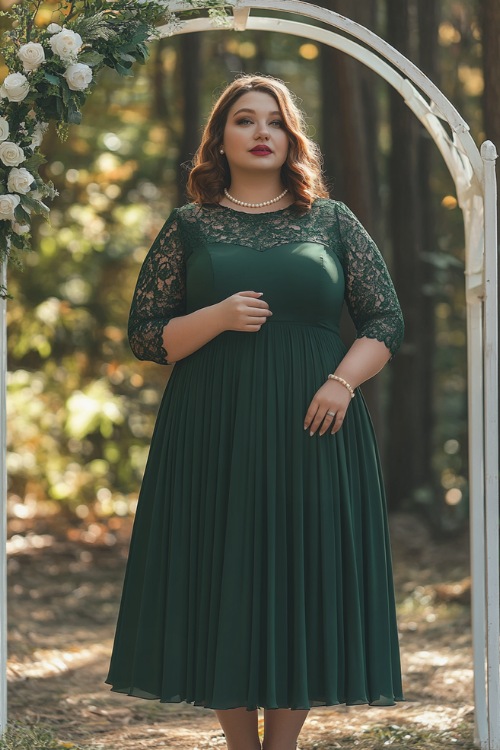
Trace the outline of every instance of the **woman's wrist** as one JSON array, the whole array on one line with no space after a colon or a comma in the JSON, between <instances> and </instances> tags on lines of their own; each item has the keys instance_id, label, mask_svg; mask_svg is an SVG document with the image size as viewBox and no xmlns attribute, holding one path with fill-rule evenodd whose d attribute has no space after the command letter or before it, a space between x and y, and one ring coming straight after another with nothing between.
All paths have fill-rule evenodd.
<instances>
[{"instance_id":1,"label":"woman's wrist","mask_svg":"<svg viewBox=\"0 0 500 750\"><path fill-rule=\"evenodd\" d=\"M223 309L220 302L210 305L205 308L210 319L216 330L218 335L226 330L227 330L224 317Z\"/></svg>"},{"instance_id":2,"label":"woman's wrist","mask_svg":"<svg viewBox=\"0 0 500 750\"><path fill-rule=\"evenodd\" d=\"M347 380L335 373L328 374L328 379L334 380L339 383L349 391L351 399L354 398L355 394L354 388Z\"/></svg>"}]
</instances>

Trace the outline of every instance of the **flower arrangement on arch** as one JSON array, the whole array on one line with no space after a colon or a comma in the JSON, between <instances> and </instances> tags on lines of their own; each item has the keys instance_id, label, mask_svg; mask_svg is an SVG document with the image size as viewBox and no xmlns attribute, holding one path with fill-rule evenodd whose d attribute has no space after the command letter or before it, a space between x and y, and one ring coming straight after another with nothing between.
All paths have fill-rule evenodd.
<instances>
[{"instance_id":1,"label":"flower arrangement on arch","mask_svg":"<svg viewBox=\"0 0 500 750\"><path fill-rule=\"evenodd\" d=\"M168 0L62 0L52 15L53 19L46 27L38 21L43 0L22 0L0 14L13 19L12 28L1 35L1 53L9 70L0 86L0 263L10 260L20 265L19 253L30 250L30 223L32 214L42 215L48 222L50 210L43 199L51 200L58 195L51 180L45 183L37 171L46 160L39 150L50 121L55 121L59 139L66 140L70 124L80 124L82 117L81 109L96 84L97 73L104 67L114 68L121 76L133 76L132 65L136 62L145 63L149 56L147 42L160 36L157 26L163 21L163 34L171 35L182 22L169 8ZM225 6L234 4L223 0L187 0L194 10L205 8L216 23L225 23ZM0 287L0 296L6 296L6 290Z\"/></svg>"}]
</instances>

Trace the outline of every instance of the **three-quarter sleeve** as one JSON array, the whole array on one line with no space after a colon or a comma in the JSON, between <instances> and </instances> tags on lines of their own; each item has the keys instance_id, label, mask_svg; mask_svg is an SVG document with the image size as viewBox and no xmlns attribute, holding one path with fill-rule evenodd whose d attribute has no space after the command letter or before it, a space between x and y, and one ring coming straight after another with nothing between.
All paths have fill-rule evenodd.
<instances>
[{"instance_id":1,"label":"three-quarter sleeve","mask_svg":"<svg viewBox=\"0 0 500 750\"><path fill-rule=\"evenodd\" d=\"M131 306L128 323L128 336L131 348L135 356L141 360L149 360L161 364L168 364L168 354L163 345L163 327L174 317L185 314L186 301L185 288L185 256L182 242L180 220L177 207L171 213L153 243L144 261L139 274Z\"/></svg>"},{"instance_id":2,"label":"three-quarter sleeve","mask_svg":"<svg viewBox=\"0 0 500 750\"><path fill-rule=\"evenodd\" d=\"M385 262L376 244L355 215L344 203L337 201L337 218L342 250L345 279L345 299L348 310L356 328L357 338L365 337L374 338L384 343L390 351L392 358L401 345L404 334L404 321L399 301Z\"/></svg>"}]
</instances>

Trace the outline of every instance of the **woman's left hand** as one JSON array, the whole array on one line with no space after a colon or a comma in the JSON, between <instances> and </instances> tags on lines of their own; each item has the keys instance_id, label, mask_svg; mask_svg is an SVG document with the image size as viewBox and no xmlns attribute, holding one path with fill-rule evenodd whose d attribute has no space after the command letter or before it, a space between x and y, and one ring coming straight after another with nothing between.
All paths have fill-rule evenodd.
<instances>
[{"instance_id":1,"label":"woman's left hand","mask_svg":"<svg viewBox=\"0 0 500 750\"><path fill-rule=\"evenodd\" d=\"M329 429L331 434L336 433L341 427L348 407L351 400L350 393L342 384L335 380L329 379L318 389L311 402L307 411L304 422L304 429L310 428L311 437L321 425L319 435L321 436ZM326 411L335 412L335 418L328 414Z\"/></svg>"}]
</instances>

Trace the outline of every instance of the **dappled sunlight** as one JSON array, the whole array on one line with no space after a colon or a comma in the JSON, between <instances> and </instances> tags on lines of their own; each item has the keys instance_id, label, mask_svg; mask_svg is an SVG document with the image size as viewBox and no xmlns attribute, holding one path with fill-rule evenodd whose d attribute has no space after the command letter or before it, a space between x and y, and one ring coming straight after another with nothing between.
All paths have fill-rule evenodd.
<instances>
[{"instance_id":1,"label":"dappled sunlight","mask_svg":"<svg viewBox=\"0 0 500 750\"><path fill-rule=\"evenodd\" d=\"M467 94L474 96L479 96L483 93L484 87L484 79L482 69L479 67L472 67L468 65L460 65L458 69L458 76Z\"/></svg>"},{"instance_id":2,"label":"dappled sunlight","mask_svg":"<svg viewBox=\"0 0 500 750\"><path fill-rule=\"evenodd\" d=\"M74 646L71 650L47 649L38 649L33 652L31 659L25 659L21 662L12 657L8 662L7 677L9 682L21 681L28 679L41 679L63 674L71 670L79 669L84 666L109 657L110 645L96 644L90 646Z\"/></svg>"},{"instance_id":3,"label":"dappled sunlight","mask_svg":"<svg viewBox=\"0 0 500 750\"><path fill-rule=\"evenodd\" d=\"M54 537L49 534L31 534L25 535L15 534L7 540L6 547L7 555L10 555L21 552L25 552L29 550L37 550L51 546L54 542Z\"/></svg>"},{"instance_id":4,"label":"dappled sunlight","mask_svg":"<svg viewBox=\"0 0 500 750\"><path fill-rule=\"evenodd\" d=\"M432 729L440 731L447 731L455 729L460 720L470 715L473 710L472 702L468 705L457 707L437 706L432 709L419 710L412 717L412 721L423 726L427 729ZM459 737L455 736L454 742L458 742Z\"/></svg>"}]
</instances>

